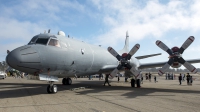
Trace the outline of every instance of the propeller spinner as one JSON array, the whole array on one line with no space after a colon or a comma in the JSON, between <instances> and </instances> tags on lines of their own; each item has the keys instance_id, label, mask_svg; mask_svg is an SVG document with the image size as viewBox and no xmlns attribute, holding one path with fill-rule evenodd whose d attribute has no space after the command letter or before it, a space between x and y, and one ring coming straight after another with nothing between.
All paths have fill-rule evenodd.
<instances>
[{"instance_id":1,"label":"propeller spinner","mask_svg":"<svg viewBox=\"0 0 200 112\"><path fill-rule=\"evenodd\" d=\"M127 55L127 53L123 53L121 57L112 47L108 47L108 51L115 57L116 57L119 62L119 65L112 71L110 75L113 77L113 76L117 76L116 75L120 69L122 69L124 67L128 68L134 75L138 75L140 72L130 65L129 61L131 58L137 51L140 47L139 43L138 45L137 43L130 51Z\"/></svg>"},{"instance_id":2,"label":"propeller spinner","mask_svg":"<svg viewBox=\"0 0 200 112\"><path fill-rule=\"evenodd\" d=\"M192 65L183 59L181 54L185 51L194 40L195 38L192 36L190 36L183 44L181 47L182 48L174 47L171 49L168 48L162 41L158 40L156 41L156 45L165 51L170 55L169 58L168 62L161 68L158 72L159 75L163 75L169 68L171 66L175 68L177 68L181 66L181 64L186 68L193 73L197 73L197 69Z\"/></svg>"}]
</instances>

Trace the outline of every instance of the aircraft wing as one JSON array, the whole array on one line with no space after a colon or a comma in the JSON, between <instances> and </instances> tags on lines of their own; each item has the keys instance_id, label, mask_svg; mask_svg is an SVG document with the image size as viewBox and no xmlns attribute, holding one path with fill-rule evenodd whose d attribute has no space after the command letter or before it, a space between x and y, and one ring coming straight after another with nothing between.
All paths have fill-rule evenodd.
<instances>
[{"instance_id":1,"label":"aircraft wing","mask_svg":"<svg viewBox=\"0 0 200 112\"><path fill-rule=\"evenodd\" d=\"M139 64L141 65L137 68L141 69L148 68L161 67L165 64L167 63L167 61L165 62L159 62L151 63L147 63ZM189 60L185 60L188 62L191 63L200 63L200 59L193 59Z\"/></svg>"},{"instance_id":2,"label":"aircraft wing","mask_svg":"<svg viewBox=\"0 0 200 112\"><path fill-rule=\"evenodd\" d=\"M154 63L146 63L140 64L140 67L139 65L138 69L151 68L157 67L161 67L167 62L158 62Z\"/></svg>"},{"instance_id":3,"label":"aircraft wing","mask_svg":"<svg viewBox=\"0 0 200 112\"><path fill-rule=\"evenodd\" d=\"M156 53L158 54L154 54L141 56L134 57L137 59L142 59L151 57L159 55L161 55L161 53Z\"/></svg>"}]
</instances>

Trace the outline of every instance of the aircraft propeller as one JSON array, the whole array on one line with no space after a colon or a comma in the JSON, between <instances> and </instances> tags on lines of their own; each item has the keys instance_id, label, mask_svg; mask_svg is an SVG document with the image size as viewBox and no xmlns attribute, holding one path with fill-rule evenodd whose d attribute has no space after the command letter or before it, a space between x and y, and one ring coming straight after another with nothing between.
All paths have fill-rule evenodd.
<instances>
[{"instance_id":1,"label":"aircraft propeller","mask_svg":"<svg viewBox=\"0 0 200 112\"><path fill-rule=\"evenodd\" d=\"M158 40L156 41L156 45L161 48L161 49L165 51L170 55L169 58L168 62L161 68L158 72L159 75L163 75L168 68L174 63L180 63L186 68L193 73L197 73L197 69L192 65L183 59L181 55L189 46L194 40L195 38L192 36L190 36L183 44L181 47L182 48L174 47L171 49L168 48L162 41Z\"/></svg>"},{"instance_id":2,"label":"aircraft propeller","mask_svg":"<svg viewBox=\"0 0 200 112\"><path fill-rule=\"evenodd\" d=\"M112 71L110 75L112 76L113 79L113 76L117 76L116 75L121 68L122 70L122 67L126 67L127 68L135 75L141 74L140 73L140 72L130 65L129 61L131 58L137 51L140 47L139 43L138 45L137 43L130 51L127 55L127 53L123 53L121 57L112 47L108 47L107 51L108 50L114 57L116 57L119 62L119 65Z\"/></svg>"}]
</instances>

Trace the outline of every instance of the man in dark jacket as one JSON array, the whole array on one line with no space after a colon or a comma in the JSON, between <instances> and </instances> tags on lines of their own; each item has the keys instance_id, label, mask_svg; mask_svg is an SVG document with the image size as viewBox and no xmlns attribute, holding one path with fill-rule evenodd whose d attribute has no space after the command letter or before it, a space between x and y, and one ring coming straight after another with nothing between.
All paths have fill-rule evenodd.
<instances>
[{"instance_id":1,"label":"man in dark jacket","mask_svg":"<svg viewBox=\"0 0 200 112\"><path fill-rule=\"evenodd\" d=\"M111 85L109 83L108 79L110 75L111 74L106 74L105 78L104 87L107 82L110 87Z\"/></svg>"},{"instance_id":2,"label":"man in dark jacket","mask_svg":"<svg viewBox=\"0 0 200 112\"><path fill-rule=\"evenodd\" d=\"M188 72L186 77L187 83L188 86L189 84L190 76Z\"/></svg>"},{"instance_id":3,"label":"man in dark jacket","mask_svg":"<svg viewBox=\"0 0 200 112\"><path fill-rule=\"evenodd\" d=\"M182 75L180 73L179 80L180 85L181 85L182 77Z\"/></svg>"}]
</instances>

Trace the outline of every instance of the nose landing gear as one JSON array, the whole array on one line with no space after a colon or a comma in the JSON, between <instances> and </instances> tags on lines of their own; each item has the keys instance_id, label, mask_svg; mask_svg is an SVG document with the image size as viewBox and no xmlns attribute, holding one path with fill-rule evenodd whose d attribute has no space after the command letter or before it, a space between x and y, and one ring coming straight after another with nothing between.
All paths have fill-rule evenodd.
<instances>
[{"instance_id":1,"label":"nose landing gear","mask_svg":"<svg viewBox=\"0 0 200 112\"><path fill-rule=\"evenodd\" d=\"M53 84L54 82L53 81L49 81L50 84L47 86L47 92L50 93L57 93L57 86Z\"/></svg>"}]
</instances>

